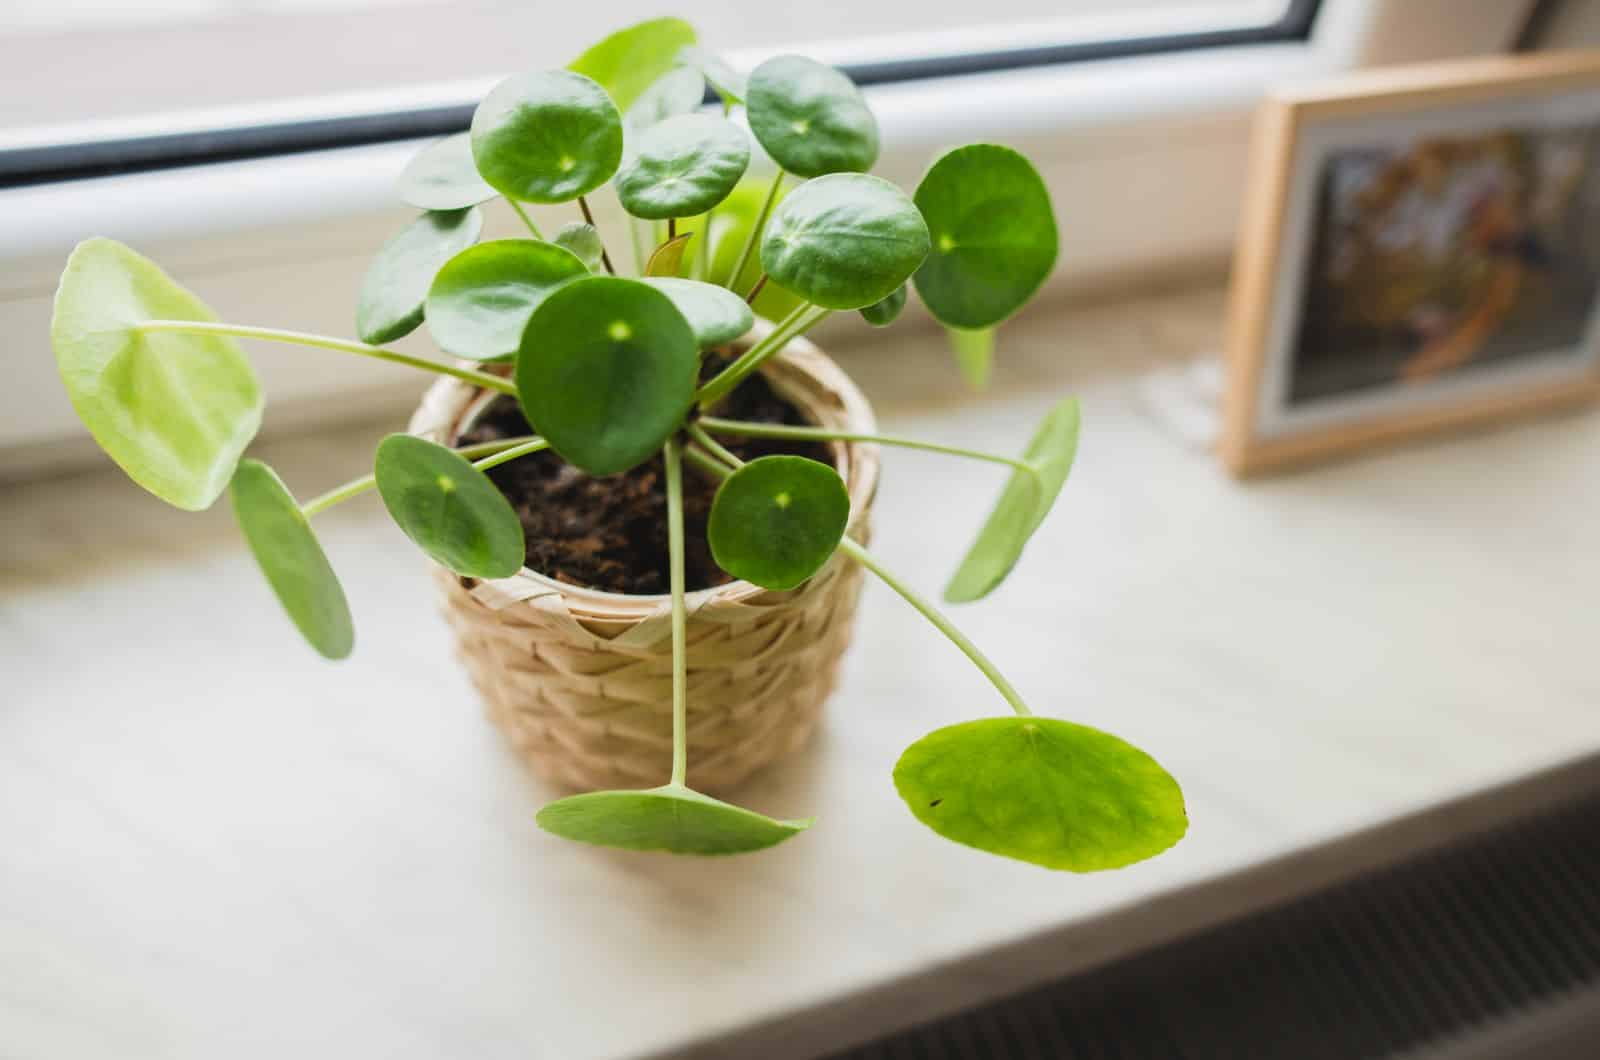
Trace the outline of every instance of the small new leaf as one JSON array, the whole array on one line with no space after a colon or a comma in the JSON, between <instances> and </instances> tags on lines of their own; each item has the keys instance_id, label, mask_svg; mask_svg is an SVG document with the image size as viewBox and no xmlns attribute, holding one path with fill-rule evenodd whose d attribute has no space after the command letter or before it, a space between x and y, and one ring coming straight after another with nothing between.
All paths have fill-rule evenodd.
<instances>
[{"instance_id":1,"label":"small new leaf","mask_svg":"<svg viewBox=\"0 0 1600 1060\"><path fill-rule=\"evenodd\" d=\"M644 277L674 277L679 275L688 246L693 237L692 233L682 233L662 244L652 252L646 264L644 272Z\"/></svg>"},{"instance_id":2,"label":"small new leaf","mask_svg":"<svg viewBox=\"0 0 1600 1060\"><path fill-rule=\"evenodd\" d=\"M589 272L600 272L602 267L603 242L595 226L582 222L572 222L562 227L551 242L567 250L579 259Z\"/></svg>"}]
</instances>

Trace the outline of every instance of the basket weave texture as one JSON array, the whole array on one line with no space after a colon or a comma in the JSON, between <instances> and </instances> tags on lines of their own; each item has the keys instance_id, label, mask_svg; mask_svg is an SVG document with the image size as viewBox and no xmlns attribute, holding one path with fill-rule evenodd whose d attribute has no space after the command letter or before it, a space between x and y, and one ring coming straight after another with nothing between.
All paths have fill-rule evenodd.
<instances>
[{"instance_id":1,"label":"basket weave texture","mask_svg":"<svg viewBox=\"0 0 1600 1060\"><path fill-rule=\"evenodd\" d=\"M474 582L437 567L435 574L464 665L485 702L489 717L533 771L565 787L585 789L653 786L667 781L672 757L670 597L620 595L566 585L526 568L512 578ZM839 663L848 643L862 577L860 567L838 556L797 590L774 592L740 581L688 594L688 781L699 790L725 790L806 743L836 682ZM871 409L849 378L811 343L798 338L762 369L770 384L819 425L865 433L875 430ZM486 395L462 381L442 379L428 391L410 426L411 433L451 444ZM834 456L851 496L850 537L865 543L879 466L875 445L834 444Z\"/></svg>"}]
</instances>

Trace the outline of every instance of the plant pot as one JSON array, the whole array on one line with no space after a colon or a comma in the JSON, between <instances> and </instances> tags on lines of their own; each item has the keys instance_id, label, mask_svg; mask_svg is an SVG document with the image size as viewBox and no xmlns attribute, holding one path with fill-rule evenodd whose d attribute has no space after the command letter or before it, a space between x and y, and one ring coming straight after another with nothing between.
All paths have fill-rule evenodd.
<instances>
[{"instance_id":1,"label":"plant pot","mask_svg":"<svg viewBox=\"0 0 1600 1060\"><path fill-rule=\"evenodd\" d=\"M461 659L483 698L490 718L534 772L575 789L643 787L664 783L670 774L672 741L670 599L665 595L627 595L574 587L525 568L511 579L465 580L439 567L435 572ZM835 684L838 666L849 639L863 572L837 555L824 569L797 589L775 593L741 580L687 594L689 783L699 790L727 789L806 743ZM819 425L865 433L875 430L872 410L852 381L810 342L797 338L762 369L773 388ZM428 391L410 425L411 433L452 445L491 395L454 379L442 379ZM836 442L830 448L851 495L850 537L865 543L879 468L875 445ZM750 340L771 329L762 321Z\"/></svg>"}]
</instances>

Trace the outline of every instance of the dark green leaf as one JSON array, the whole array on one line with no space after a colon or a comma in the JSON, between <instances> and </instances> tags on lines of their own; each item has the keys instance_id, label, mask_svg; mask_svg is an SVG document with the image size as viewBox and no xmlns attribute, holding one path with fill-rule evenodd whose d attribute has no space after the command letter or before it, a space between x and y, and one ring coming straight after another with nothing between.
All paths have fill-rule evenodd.
<instances>
[{"instance_id":1,"label":"dark green leaf","mask_svg":"<svg viewBox=\"0 0 1600 1060\"><path fill-rule=\"evenodd\" d=\"M747 109L751 130L774 161L785 170L803 178L841 172L867 172L879 156L879 139L876 121L857 87L839 70L800 56L785 55L766 60L751 73L748 86Z\"/></svg>"},{"instance_id":2,"label":"dark green leaf","mask_svg":"<svg viewBox=\"0 0 1600 1060\"><path fill-rule=\"evenodd\" d=\"M1077 449L1080 415L1077 399L1066 399L1053 408L1039 425L1023 457L1036 471L1014 470L979 535L946 588L943 598L950 603L970 602L984 597L1001 583L1016 564L1030 538L1048 514L1071 469Z\"/></svg>"},{"instance_id":3,"label":"dark green leaf","mask_svg":"<svg viewBox=\"0 0 1600 1060\"><path fill-rule=\"evenodd\" d=\"M929 253L928 229L909 197L891 183L865 174L841 173L810 180L792 193L774 210L760 248L761 263L773 281L815 304L831 309L859 309L883 301L907 280Z\"/></svg>"},{"instance_id":4,"label":"dark green leaf","mask_svg":"<svg viewBox=\"0 0 1600 1060\"><path fill-rule=\"evenodd\" d=\"M719 285L674 277L648 277L643 281L666 293L689 324L701 349L706 349L727 344L741 337L754 325L754 314L743 298Z\"/></svg>"},{"instance_id":5,"label":"dark green leaf","mask_svg":"<svg viewBox=\"0 0 1600 1060\"><path fill-rule=\"evenodd\" d=\"M915 192L915 201L930 229L933 249L914 279L920 296L935 317L949 326L971 330L989 328L1004 320L1030 299L1053 270L1058 246L1053 210L1045 184L1028 160L1012 149L992 144L975 144L949 151L933 165Z\"/></svg>"},{"instance_id":6,"label":"dark green leaf","mask_svg":"<svg viewBox=\"0 0 1600 1060\"><path fill-rule=\"evenodd\" d=\"M860 314L868 323L875 327L885 327L893 323L902 312L907 302L908 295L906 285L902 284L878 303L860 309Z\"/></svg>"},{"instance_id":7,"label":"dark green leaf","mask_svg":"<svg viewBox=\"0 0 1600 1060\"><path fill-rule=\"evenodd\" d=\"M562 227L551 242L567 250L579 259L590 272L599 272L602 267L603 242L595 226L582 222L572 222Z\"/></svg>"},{"instance_id":8,"label":"dark green leaf","mask_svg":"<svg viewBox=\"0 0 1600 1060\"><path fill-rule=\"evenodd\" d=\"M236 343L229 337L135 330L138 323L153 319L216 321L207 307L148 260L120 243L98 238L79 243L69 257L56 294L50 337L62 379L76 412L100 446L138 484L179 509L198 510L209 507L228 484L240 455L259 429L263 400L255 375Z\"/></svg>"},{"instance_id":9,"label":"dark green leaf","mask_svg":"<svg viewBox=\"0 0 1600 1060\"><path fill-rule=\"evenodd\" d=\"M627 110L624 115L626 137L625 156L635 152L638 137L653 126L671 118L695 113L703 103L705 92L705 79L697 68L682 65L668 71L650 86Z\"/></svg>"},{"instance_id":10,"label":"dark green leaf","mask_svg":"<svg viewBox=\"0 0 1600 1060\"><path fill-rule=\"evenodd\" d=\"M425 213L387 241L367 270L358 301L356 331L363 343L382 344L394 341L414 330L423 320L425 300L436 273L452 257L475 242L482 227L482 216L474 207L463 210Z\"/></svg>"},{"instance_id":11,"label":"dark green leaf","mask_svg":"<svg viewBox=\"0 0 1600 1060\"><path fill-rule=\"evenodd\" d=\"M823 567L839 544L848 521L850 504L847 488L835 469L806 457L781 455L762 457L744 465L723 481L717 492L708 522L708 537L715 562L729 574L768 589L785 590L797 587Z\"/></svg>"},{"instance_id":12,"label":"dark green leaf","mask_svg":"<svg viewBox=\"0 0 1600 1060\"><path fill-rule=\"evenodd\" d=\"M550 293L570 281L589 274L584 264L569 251L554 244L524 239L485 242L459 253L439 270L427 295L426 314L430 333L443 350L460 357L484 360L513 356L520 347L524 330L533 311Z\"/></svg>"},{"instance_id":13,"label":"dark green leaf","mask_svg":"<svg viewBox=\"0 0 1600 1060\"><path fill-rule=\"evenodd\" d=\"M463 132L435 142L414 156L401 175L398 187L400 198L411 205L427 210L457 210L476 205L496 197L499 193L479 176L473 157L470 134Z\"/></svg>"},{"instance_id":14,"label":"dark green leaf","mask_svg":"<svg viewBox=\"0 0 1600 1060\"><path fill-rule=\"evenodd\" d=\"M636 152L617 174L616 191L625 209L635 216L647 219L679 218L703 213L726 198L743 175L749 163L749 147L744 132L724 118L707 114L685 114L665 120L646 130L639 138Z\"/></svg>"},{"instance_id":15,"label":"dark green leaf","mask_svg":"<svg viewBox=\"0 0 1600 1060\"><path fill-rule=\"evenodd\" d=\"M354 640L353 623L344 591L301 509L274 471L263 463L247 459L240 462L234 473L230 492L235 515L257 563L294 624L313 648L326 658L341 659L350 655Z\"/></svg>"},{"instance_id":16,"label":"dark green leaf","mask_svg":"<svg viewBox=\"0 0 1600 1060\"><path fill-rule=\"evenodd\" d=\"M478 578L509 578L524 566L525 544L521 523L510 503L486 475L452 450L412 435L394 434L385 438L376 451L375 470L377 488L390 515L407 536L434 560L455 573Z\"/></svg>"},{"instance_id":17,"label":"dark green leaf","mask_svg":"<svg viewBox=\"0 0 1600 1060\"><path fill-rule=\"evenodd\" d=\"M656 789L600 791L570 796L547 805L537 813L537 823L545 830L566 839L614 848L704 856L725 855L752 852L773 846L809 828L811 820L788 821L778 820L722 802L680 786L667 785Z\"/></svg>"},{"instance_id":18,"label":"dark green leaf","mask_svg":"<svg viewBox=\"0 0 1600 1060\"><path fill-rule=\"evenodd\" d=\"M682 50L678 59L697 68L727 106L743 103L748 93L748 79L719 55L697 45L693 45Z\"/></svg>"},{"instance_id":19,"label":"dark green leaf","mask_svg":"<svg viewBox=\"0 0 1600 1060\"><path fill-rule=\"evenodd\" d=\"M939 729L906 749L893 771L897 791L916 817L946 839L1052 869L1083 873L1118 868L1155 856L1182 839L1188 825L1182 792L1174 779L1151 756L1116 737L1098 730L1051 718L1007 717L978 720Z\"/></svg>"},{"instance_id":20,"label":"dark green leaf","mask_svg":"<svg viewBox=\"0 0 1600 1060\"><path fill-rule=\"evenodd\" d=\"M681 424L693 399L698 369L698 349L692 329L665 293L638 280L592 275L569 283L546 298L530 319L517 360L515 377L523 410L534 427L564 459L595 476L626 471L652 456Z\"/></svg>"},{"instance_id":21,"label":"dark green leaf","mask_svg":"<svg viewBox=\"0 0 1600 1060\"><path fill-rule=\"evenodd\" d=\"M676 65L677 57L683 48L695 44L697 37L692 26L680 19L667 17L644 21L612 34L586 51L569 65L569 69L593 79L607 91L619 109L626 110L654 83Z\"/></svg>"},{"instance_id":22,"label":"dark green leaf","mask_svg":"<svg viewBox=\"0 0 1600 1060\"><path fill-rule=\"evenodd\" d=\"M674 277L680 274L684 257L692 237L692 233L683 233L657 247L651 254L646 264L644 272L645 277Z\"/></svg>"},{"instance_id":23,"label":"dark green leaf","mask_svg":"<svg viewBox=\"0 0 1600 1060\"><path fill-rule=\"evenodd\" d=\"M489 184L514 199L539 203L565 203L602 185L616 172L621 157L623 137L620 113L600 85L580 74L557 70L515 76L500 83L475 110L471 127L472 149L478 170Z\"/></svg>"}]
</instances>

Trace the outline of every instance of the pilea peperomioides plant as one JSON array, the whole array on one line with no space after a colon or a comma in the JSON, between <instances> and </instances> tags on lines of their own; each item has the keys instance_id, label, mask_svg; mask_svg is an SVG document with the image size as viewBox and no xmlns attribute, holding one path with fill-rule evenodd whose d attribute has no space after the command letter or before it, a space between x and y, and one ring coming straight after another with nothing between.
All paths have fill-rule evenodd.
<instances>
[{"instance_id":1,"label":"pilea peperomioides plant","mask_svg":"<svg viewBox=\"0 0 1600 1060\"><path fill-rule=\"evenodd\" d=\"M624 473L660 455L664 463L671 614L673 753L670 779L657 789L596 791L560 799L538 812L539 824L562 837L616 847L707 855L761 850L804 830L811 822L774 820L688 788L684 470L719 480L706 531L714 562L730 575L773 591L799 587L842 552L905 598L981 670L1013 713L939 729L908 747L894 769L895 785L915 816L947 839L1052 868L1092 872L1156 855L1179 840L1188 826L1179 785L1145 753L1097 729L1036 715L990 661L938 610L845 533L852 501L836 468L798 455L739 460L719 439L761 438L913 447L1009 467L1010 480L945 592L949 602L977 601L1000 585L1049 511L1074 462L1080 412L1072 399L1052 409L1019 459L901 438L725 418L723 399L793 339L833 312L857 311L878 327L895 320L913 284L932 315L952 329L968 377L986 376L993 329L1034 295L1054 265L1058 237L1045 184L1024 157L1003 146L974 143L941 156L912 195L868 173L879 153L877 125L862 95L840 72L796 55L770 59L746 77L699 47L686 23L664 18L615 33L565 68L506 79L478 107L468 131L426 148L402 175L401 197L425 211L381 249L361 288L355 341L222 322L148 260L112 240L90 239L71 253L57 295L51 340L76 411L103 448L142 487L181 509L206 509L227 489L250 549L291 619L318 653L339 659L354 645L350 608L309 521L323 510L375 487L396 524L436 563L469 579L510 578L526 562L523 523L486 470L547 449L591 477ZM300 504L268 466L242 456L261 422L263 399L238 337L291 343L399 363L512 396L537 433L453 449L407 434L380 443L372 474ZM632 218L638 279L618 276L585 198L609 182ZM781 319L717 372L702 374L703 359L752 331L752 303L765 292L784 301ZM479 205L502 196L525 222L531 238L481 242ZM752 144L731 117L737 108L776 170L755 195L743 190ZM576 203L581 216L546 241L523 204ZM424 323L450 362L384 348ZM721 113L701 110L707 83L722 100Z\"/></svg>"}]
</instances>

